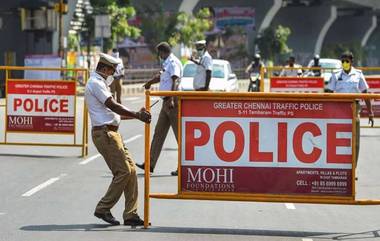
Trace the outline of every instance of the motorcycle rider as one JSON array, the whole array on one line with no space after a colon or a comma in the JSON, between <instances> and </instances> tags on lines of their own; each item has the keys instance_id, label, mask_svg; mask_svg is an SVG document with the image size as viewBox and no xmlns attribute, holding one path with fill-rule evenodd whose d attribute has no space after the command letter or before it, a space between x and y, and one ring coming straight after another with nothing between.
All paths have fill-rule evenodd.
<instances>
[{"instance_id":1,"label":"motorcycle rider","mask_svg":"<svg viewBox=\"0 0 380 241\"><path fill-rule=\"evenodd\" d=\"M315 67L320 68L318 69L313 69L309 71L307 75L310 76L320 77L321 75L321 68L320 70L321 66L319 62L320 58L320 57L317 53L314 57L312 62L307 66L308 68Z\"/></svg>"},{"instance_id":2,"label":"motorcycle rider","mask_svg":"<svg viewBox=\"0 0 380 241\"><path fill-rule=\"evenodd\" d=\"M263 61L262 63L260 54L256 53L254 56L253 60L248 66L245 71L250 77L250 81L248 89L248 92L259 91L260 89L260 74L261 68L265 67ZM255 89L254 87L255 84Z\"/></svg>"}]
</instances>

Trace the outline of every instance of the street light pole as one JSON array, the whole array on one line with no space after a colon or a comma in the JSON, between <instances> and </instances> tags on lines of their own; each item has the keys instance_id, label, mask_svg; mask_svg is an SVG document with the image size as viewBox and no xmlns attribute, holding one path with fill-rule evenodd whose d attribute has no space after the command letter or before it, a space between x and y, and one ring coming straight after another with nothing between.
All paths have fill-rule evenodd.
<instances>
[{"instance_id":1,"label":"street light pole","mask_svg":"<svg viewBox=\"0 0 380 241\"><path fill-rule=\"evenodd\" d=\"M59 5L59 48L58 53L61 58L63 58L64 57L63 52L63 10L64 6L63 0L60 0Z\"/></svg>"}]
</instances>

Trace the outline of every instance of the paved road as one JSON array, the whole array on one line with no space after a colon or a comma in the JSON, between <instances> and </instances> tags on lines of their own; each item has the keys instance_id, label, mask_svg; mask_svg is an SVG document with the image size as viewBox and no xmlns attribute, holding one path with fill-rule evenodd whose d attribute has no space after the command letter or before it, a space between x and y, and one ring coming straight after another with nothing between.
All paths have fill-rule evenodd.
<instances>
[{"instance_id":1,"label":"paved road","mask_svg":"<svg viewBox=\"0 0 380 241\"><path fill-rule=\"evenodd\" d=\"M97 152L90 140L89 156L84 159L76 157L80 152L66 149L55 150L40 148L18 148L0 147L0 153L15 153L19 154L0 155L0 240L14 241L71 240L79 241L92 240L176 240L297 240L301 241L320 240L380 240L380 206L305 205L301 204L193 201L167 200L151 200L151 220L153 225L149 230L131 228L122 226L114 227L107 227L99 220L92 216L96 203L104 193L111 179L111 175L101 157L97 157ZM358 198L380 198L380 165L379 160L380 129L363 129L362 133L358 187ZM152 177L152 192L176 192L177 180L168 174L176 168L177 148L173 133L170 132L156 171ZM134 120L122 122L121 132L136 161L140 163L143 159L143 124ZM137 109L143 105L143 96L127 97L124 101L131 109ZM142 171L139 171L140 208L138 213L143 214L143 182ZM114 208L113 213L120 220L123 207L122 201ZM159 110L159 104L153 108L153 127Z\"/></svg>"}]
</instances>

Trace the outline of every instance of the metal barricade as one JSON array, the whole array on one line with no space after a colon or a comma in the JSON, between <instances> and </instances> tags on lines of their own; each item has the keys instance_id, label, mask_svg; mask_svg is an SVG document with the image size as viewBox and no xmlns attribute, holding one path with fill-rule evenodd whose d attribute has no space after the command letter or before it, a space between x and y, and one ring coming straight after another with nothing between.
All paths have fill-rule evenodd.
<instances>
[{"instance_id":1,"label":"metal barricade","mask_svg":"<svg viewBox=\"0 0 380 241\"><path fill-rule=\"evenodd\" d=\"M88 70L79 68L38 68L28 67L0 66L0 71L5 71L5 99L1 106L4 112L4 135L0 145L29 146L66 147L70 147L81 148L81 157L88 155L88 109L81 98L83 113L78 112L78 84L85 85L88 78ZM61 78L68 72L73 73L72 78L67 80ZM78 130L79 113L82 117L82 128ZM32 74L39 71L43 73L39 75ZM41 78L33 78L33 76L40 76ZM80 75L83 80L78 80Z\"/></svg>"},{"instance_id":2,"label":"metal barricade","mask_svg":"<svg viewBox=\"0 0 380 241\"><path fill-rule=\"evenodd\" d=\"M144 227L148 228L150 211L150 198L169 199L214 200L267 202L278 202L357 205L380 205L380 200L357 200L355 187L356 125L356 99L380 98L380 94L286 93L230 93L158 91L146 91L145 108L150 112L150 96L174 96L178 98L178 193L150 193L150 124L145 124L145 142ZM225 146L224 135L228 132L229 136L228 150ZM265 136L259 133L265 129ZM351 133L343 136L337 133ZM308 136L305 141L304 135Z\"/></svg>"}]
</instances>

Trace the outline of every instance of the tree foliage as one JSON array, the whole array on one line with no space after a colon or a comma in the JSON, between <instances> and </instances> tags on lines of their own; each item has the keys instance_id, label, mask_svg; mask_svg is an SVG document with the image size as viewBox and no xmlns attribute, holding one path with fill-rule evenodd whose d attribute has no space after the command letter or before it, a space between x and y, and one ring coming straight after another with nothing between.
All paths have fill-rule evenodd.
<instances>
[{"instance_id":1,"label":"tree foliage","mask_svg":"<svg viewBox=\"0 0 380 241\"><path fill-rule=\"evenodd\" d=\"M210 12L208 8L203 8L196 13L195 16L190 15L183 12L180 12L177 17L177 23L175 31L170 35L169 42L172 46L182 42L186 46L191 46L195 41L205 39L205 32L209 30L211 26L210 16Z\"/></svg>"},{"instance_id":2,"label":"tree foliage","mask_svg":"<svg viewBox=\"0 0 380 241\"><path fill-rule=\"evenodd\" d=\"M117 42L122 40L126 37L136 38L140 36L141 32L139 28L132 26L128 25L128 20L136 15L136 12L133 6L131 6L128 0L91 0L91 3L94 8L94 15L101 14L106 14L110 16L111 22L111 39L106 39L105 44L106 49L114 47Z\"/></svg>"},{"instance_id":3,"label":"tree foliage","mask_svg":"<svg viewBox=\"0 0 380 241\"><path fill-rule=\"evenodd\" d=\"M145 41L148 45L150 49L154 52L154 47L160 42L164 41L168 41L171 35L175 30L177 22L177 13L172 13L164 12L162 4L150 4L144 6L140 9L138 9L139 15L141 18L141 26L142 34L144 37Z\"/></svg>"},{"instance_id":4,"label":"tree foliage","mask_svg":"<svg viewBox=\"0 0 380 241\"><path fill-rule=\"evenodd\" d=\"M363 62L367 56L367 54L366 50L362 47L360 42L351 42L349 43L343 43L331 44L323 47L321 55L324 56L331 58L335 58L339 59L342 53L346 51L350 51L353 53L354 57L354 64L357 65L362 65L365 63Z\"/></svg>"},{"instance_id":5,"label":"tree foliage","mask_svg":"<svg viewBox=\"0 0 380 241\"><path fill-rule=\"evenodd\" d=\"M263 58L274 62L275 57L280 54L285 54L293 51L288 47L287 42L288 38L291 33L290 28L282 26L283 25L279 25L275 28L269 27L263 30L258 36L255 41L260 51Z\"/></svg>"},{"instance_id":6,"label":"tree foliage","mask_svg":"<svg viewBox=\"0 0 380 241\"><path fill-rule=\"evenodd\" d=\"M68 43L68 49L72 51L75 50L77 50L79 46L79 40L77 35L76 34L72 34L70 33L69 32L67 41Z\"/></svg>"},{"instance_id":7,"label":"tree foliage","mask_svg":"<svg viewBox=\"0 0 380 241\"><path fill-rule=\"evenodd\" d=\"M160 42L164 41L168 42L172 46L182 43L186 46L190 46L194 41L204 39L205 37L204 32L210 29L211 23L209 19L210 13L207 8L202 9L193 16L183 12L175 13L165 12L160 4L151 4L145 6L139 10L139 14L142 18L141 24L142 34L145 40L154 52L154 46Z\"/></svg>"}]
</instances>

